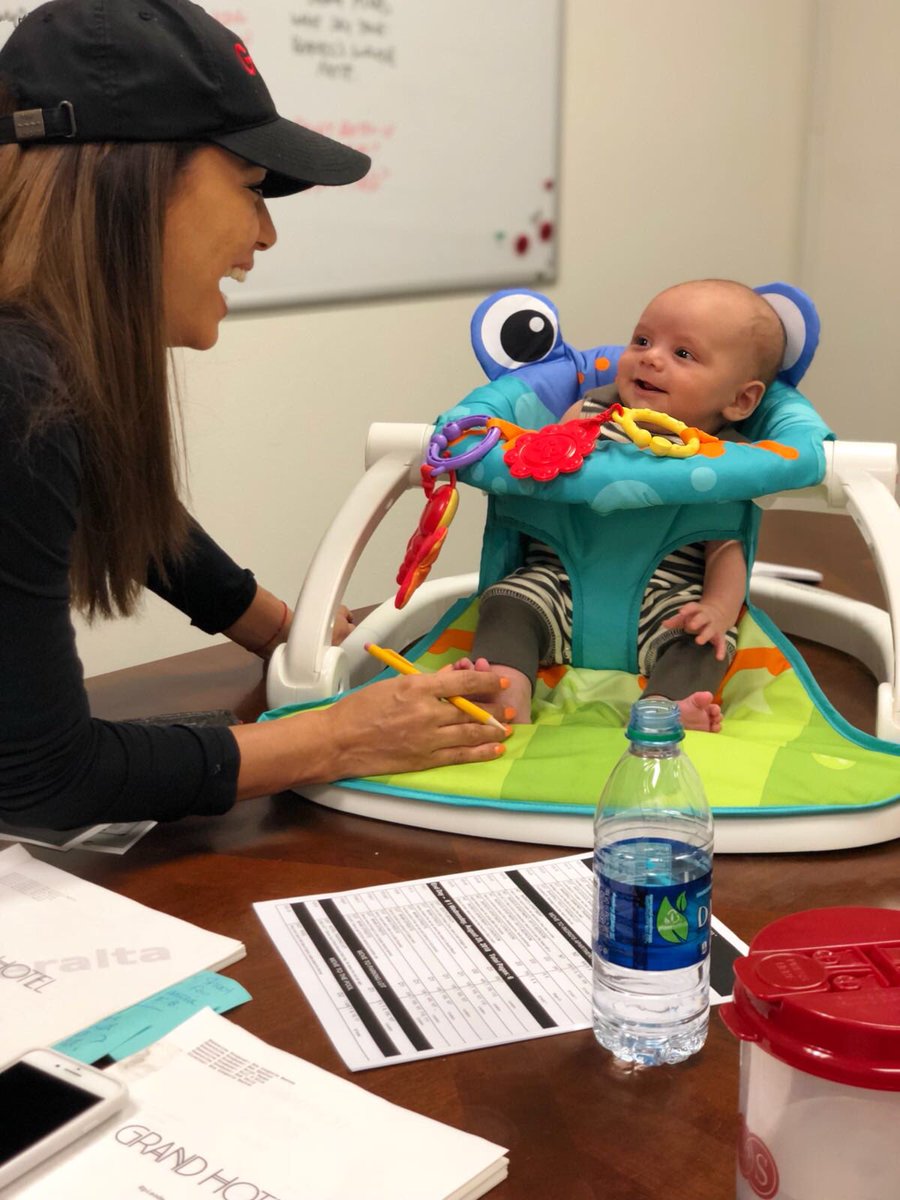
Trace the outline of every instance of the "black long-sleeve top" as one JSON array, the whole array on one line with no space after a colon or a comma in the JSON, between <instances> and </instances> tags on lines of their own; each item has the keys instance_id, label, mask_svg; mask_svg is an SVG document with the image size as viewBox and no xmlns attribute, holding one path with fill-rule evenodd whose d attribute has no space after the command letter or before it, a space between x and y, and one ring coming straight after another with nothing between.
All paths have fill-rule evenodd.
<instances>
[{"instance_id":1,"label":"black long-sleeve top","mask_svg":"<svg viewBox=\"0 0 900 1200\"><path fill-rule=\"evenodd\" d=\"M53 370L52 359L38 336L20 323L0 319L0 818L19 824L55 828L141 819L172 820L190 814L217 814L229 810L235 798L240 753L227 727L148 726L91 719L70 612L69 565L79 506L82 464L77 428L62 418L28 434L29 414L47 386ZM194 524L188 553L165 587L151 571L146 584L189 616L194 624L209 633L222 631L243 615L257 589L253 575L237 566L198 525Z\"/></svg>"}]
</instances>

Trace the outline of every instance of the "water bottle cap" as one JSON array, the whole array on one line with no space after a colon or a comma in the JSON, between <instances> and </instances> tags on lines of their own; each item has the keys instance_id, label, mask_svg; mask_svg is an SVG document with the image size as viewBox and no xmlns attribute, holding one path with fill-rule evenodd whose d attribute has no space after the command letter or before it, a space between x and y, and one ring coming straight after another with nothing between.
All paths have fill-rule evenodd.
<instances>
[{"instance_id":1,"label":"water bottle cap","mask_svg":"<svg viewBox=\"0 0 900 1200\"><path fill-rule=\"evenodd\" d=\"M626 736L629 740L646 743L666 743L680 741L684 736L678 705L672 701L660 698L640 699L632 705Z\"/></svg>"}]
</instances>

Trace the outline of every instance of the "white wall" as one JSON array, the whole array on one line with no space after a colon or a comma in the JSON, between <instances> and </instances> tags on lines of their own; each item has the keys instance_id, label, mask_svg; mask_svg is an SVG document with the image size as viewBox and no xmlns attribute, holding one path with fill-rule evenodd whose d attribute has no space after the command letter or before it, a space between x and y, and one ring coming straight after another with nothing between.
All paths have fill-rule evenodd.
<instances>
[{"instance_id":1,"label":"white wall","mask_svg":"<svg viewBox=\"0 0 900 1200\"><path fill-rule=\"evenodd\" d=\"M900 441L900 383L890 356L897 343L900 317L900 77L896 53L900 44L900 7L895 0L864 0L858 4L839 0L821 0L814 61L815 87L810 126L809 171L801 234L801 273L804 286L816 300L823 323L822 342L805 385L823 415L839 433L864 440Z\"/></svg>"},{"instance_id":2,"label":"white wall","mask_svg":"<svg viewBox=\"0 0 900 1200\"><path fill-rule=\"evenodd\" d=\"M830 25L851 23L862 7L803 0L757 0L751 5L695 0L568 0L564 54L559 278L553 290L568 341L580 346L627 339L636 315L653 292L679 279L715 274L760 283L782 278L809 287L806 229L807 145L820 7ZM271 589L293 601L320 535L361 470L365 431L370 420L427 420L482 381L468 344L468 320L481 295L467 294L232 317L211 354L186 356L184 388L192 502L201 521ZM78 630L87 675L210 644L182 618L151 597L141 618ZM347 600L363 604L387 596L421 503L411 495L397 507L360 568ZM483 499L467 488L439 568L443 574L475 568ZM872 4L896 30L900 18L886 1ZM816 278L830 305L839 303L841 288ZM886 92L899 88L894 78L882 82Z\"/></svg>"}]
</instances>

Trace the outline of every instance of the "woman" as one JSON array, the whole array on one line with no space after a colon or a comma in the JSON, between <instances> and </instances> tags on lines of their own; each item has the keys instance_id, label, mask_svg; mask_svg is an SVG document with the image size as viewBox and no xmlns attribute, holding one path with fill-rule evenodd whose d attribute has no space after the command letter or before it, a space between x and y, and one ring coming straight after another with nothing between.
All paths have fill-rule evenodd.
<instances>
[{"instance_id":1,"label":"woman","mask_svg":"<svg viewBox=\"0 0 900 1200\"><path fill-rule=\"evenodd\" d=\"M276 234L264 200L321 184L353 183L369 169L366 156L279 117L255 65L240 39L187 0L51 0L20 23L0 52L0 83L7 90L0 117L0 556L0 816L15 823L48 827L225 812L235 800L337 778L491 759L503 751L494 732L441 701L450 694L495 697L501 681L476 671L392 680L350 695L329 709L276 722L231 728L153 727L91 720L70 618L72 603L90 617L130 613L146 584L211 633L221 632L265 658L288 633L290 610L229 559L182 508L167 383L167 347L211 348L227 308L218 281L252 269L254 255L273 246Z\"/></svg>"}]
</instances>

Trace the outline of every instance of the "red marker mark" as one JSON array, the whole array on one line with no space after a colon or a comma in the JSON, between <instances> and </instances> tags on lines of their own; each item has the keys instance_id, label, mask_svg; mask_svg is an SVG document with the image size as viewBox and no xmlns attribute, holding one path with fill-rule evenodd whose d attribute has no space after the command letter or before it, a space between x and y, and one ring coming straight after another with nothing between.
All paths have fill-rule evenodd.
<instances>
[{"instance_id":1,"label":"red marker mark","mask_svg":"<svg viewBox=\"0 0 900 1200\"><path fill-rule=\"evenodd\" d=\"M516 254L521 255L525 254L528 250L530 245L530 241L527 235L523 234L519 234L516 238L513 244L514 250Z\"/></svg>"}]
</instances>

